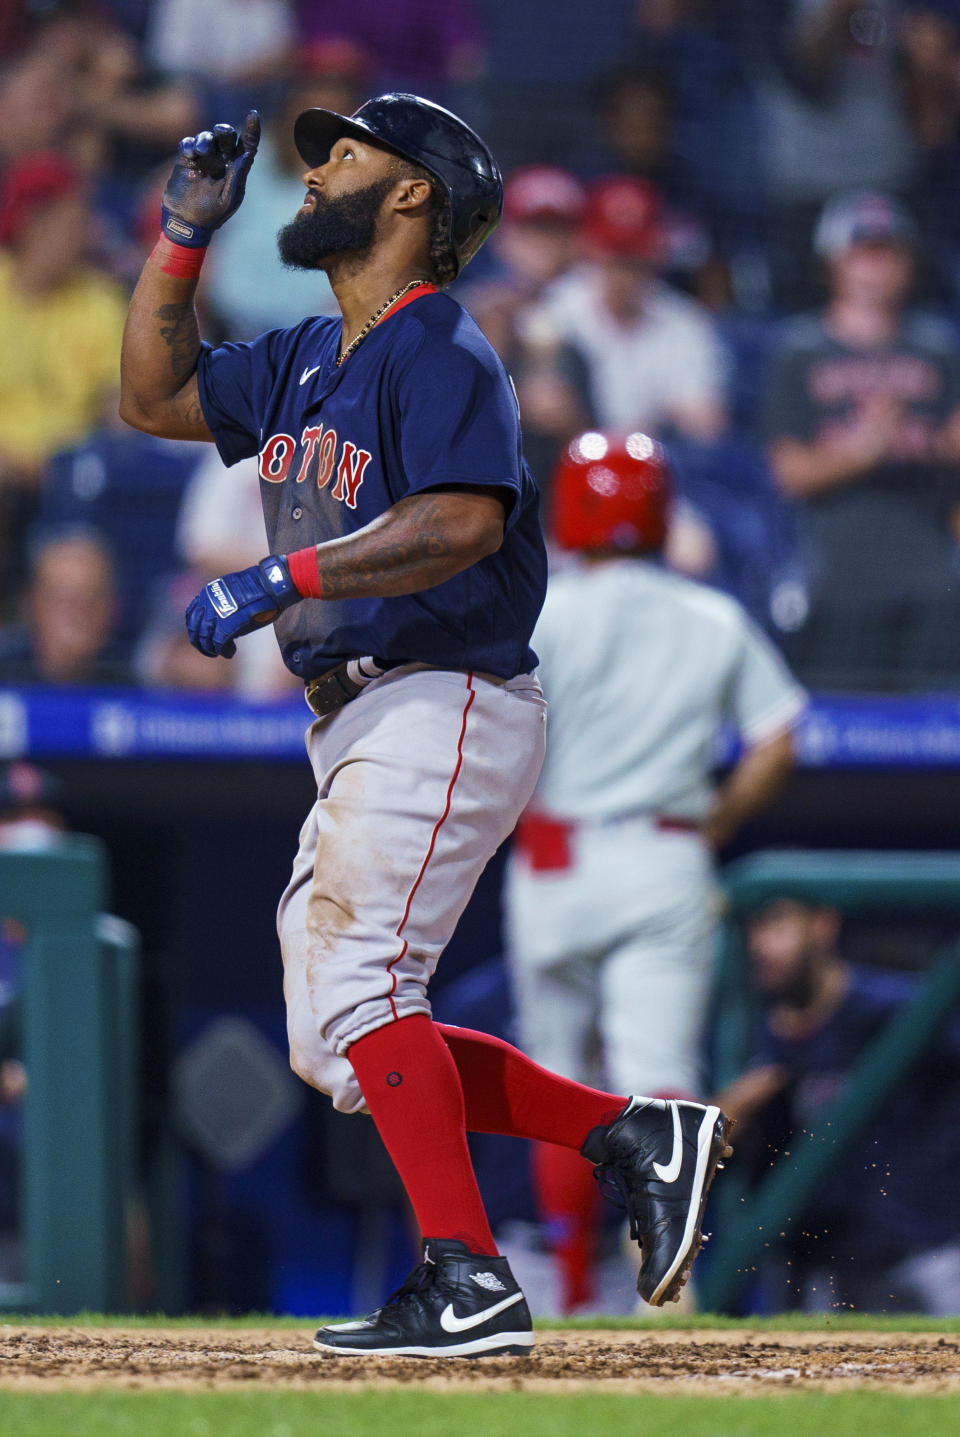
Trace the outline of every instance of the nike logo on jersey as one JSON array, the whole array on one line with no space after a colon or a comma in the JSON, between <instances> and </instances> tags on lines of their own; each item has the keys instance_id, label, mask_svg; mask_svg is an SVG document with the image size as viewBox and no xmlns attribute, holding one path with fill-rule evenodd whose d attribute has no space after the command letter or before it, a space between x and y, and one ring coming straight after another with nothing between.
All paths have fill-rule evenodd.
<instances>
[{"instance_id":1,"label":"nike logo on jersey","mask_svg":"<svg viewBox=\"0 0 960 1437\"><path fill-rule=\"evenodd\" d=\"M300 387L308 380L310 376L317 372L321 366L318 365L311 368L305 367L300 377L299 381Z\"/></svg>"},{"instance_id":2,"label":"nike logo on jersey","mask_svg":"<svg viewBox=\"0 0 960 1437\"><path fill-rule=\"evenodd\" d=\"M670 1101L668 1105L672 1113L673 1121L673 1149L670 1161L667 1165L662 1165L654 1161L653 1166L654 1172L659 1179L665 1183L674 1183L680 1175L683 1153L683 1144L681 1124L678 1107L676 1101Z\"/></svg>"},{"instance_id":3,"label":"nike logo on jersey","mask_svg":"<svg viewBox=\"0 0 960 1437\"><path fill-rule=\"evenodd\" d=\"M448 1333L458 1333L477 1327L514 1304L523 1300L523 1292L518 1292L478 1313L462 1318L457 1317L451 1304L447 1304L440 1317L441 1327Z\"/></svg>"}]
</instances>

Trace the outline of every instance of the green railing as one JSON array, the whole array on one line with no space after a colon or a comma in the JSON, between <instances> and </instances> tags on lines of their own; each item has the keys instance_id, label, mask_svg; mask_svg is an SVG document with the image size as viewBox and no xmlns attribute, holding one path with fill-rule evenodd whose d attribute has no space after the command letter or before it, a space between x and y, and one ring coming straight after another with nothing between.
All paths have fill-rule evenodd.
<instances>
[{"instance_id":1,"label":"green railing","mask_svg":"<svg viewBox=\"0 0 960 1437\"><path fill-rule=\"evenodd\" d=\"M102 913L107 904L107 862L103 846L95 839L72 834L50 851L31 853L0 852L0 916L19 920L25 926L20 1007L20 1051L27 1071L22 1160L22 1236L25 1248L26 1281L0 1291L0 1307L67 1314L84 1308L115 1312L129 1307L127 1226L134 1179L139 1084L137 1051L139 942L134 928Z\"/></svg>"},{"instance_id":2,"label":"green railing","mask_svg":"<svg viewBox=\"0 0 960 1437\"><path fill-rule=\"evenodd\" d=\"M738 1177L735 1165L718 1187L715 1211L717 1232L715 1255L697 1287L702 1307L720 1312L733 1306L756 1261L791 1233L819 1183L908 1076L960 1001L960 943L951 946L928 971L915 993L867 1046L850 1072L841 1096L824 1112L818 1130L794 1137L789 1155L783 1154L751 1193ZM844 913L956 913L960 931L960 853L920 854L778 852L755 855L730 865L723 875L728 908L722 942L718 978L717 1040L714 1057L718 1088L735 1078L749 1063L752 1007L749 996L749 975L742 934L742 919L763 902L779 896L834 907Z\"/></svg>"}]
</instances>

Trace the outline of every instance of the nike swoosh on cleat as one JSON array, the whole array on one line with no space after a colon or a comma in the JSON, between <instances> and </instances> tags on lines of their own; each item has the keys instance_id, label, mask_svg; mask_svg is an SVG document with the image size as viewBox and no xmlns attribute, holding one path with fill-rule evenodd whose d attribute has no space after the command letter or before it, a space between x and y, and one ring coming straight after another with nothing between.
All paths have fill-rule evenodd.
<instances>
[{"instance_id":1,"label":"nike swoosh on cleat","mask_svg":"<svg viewBox=\"0 0 960 1437\"><path fill-rule=\"evenodd\" d=\"M674 1183L679 1176L682 1164L683 1152L683 1143L680 1116L676 1101L670 1101L669 1106L672 1112L673 1122L673 1149L670 1161L667 1165L662 1165L654 1160L653 1167L654 1172L659 1179L666 1183Z\"/></svg>"},{"instance_id":2,"label":"nike swoosh on cleat","mask_svg":"<svg viewBox=\"0 0 960 1437\"><path fill-rule=\"evenodd\" d=\"M318 365L311 368L308 367L304 368L299 380L299 384L302 386L310 376L317 372L321 366Z\"/></svg>"},{"instance_id":3,"label":"nike swoosh on cleat","mask_svg":"<svg viewBox=\"0 0 960 1437\"><path fill-rule=\"evenodd\" d=\"M518 1292L478 1313L462 1318L457 1317L454 1311L452 1303L447 1305L441 1314L440 1321L441 1326L447 1333L456 1333L472 1329L498 1314L515 1303L523 1300L523 1292Z\"/></svg>"}]
</instances>

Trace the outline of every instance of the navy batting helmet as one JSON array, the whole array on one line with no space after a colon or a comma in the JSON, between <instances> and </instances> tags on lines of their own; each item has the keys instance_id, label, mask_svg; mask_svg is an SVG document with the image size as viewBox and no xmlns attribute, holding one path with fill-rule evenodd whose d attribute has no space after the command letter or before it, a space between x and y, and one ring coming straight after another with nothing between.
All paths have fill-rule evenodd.
<instances>
[{"instance_id":1,"label":"navy batting helmet","mask_svg":"<svg viewBox=\"0 0 960 1437\"><path fill-rule=\"evenodd\" d=\"M498 224L504 203L501 173L488 147L472 129L451 112L430 101L412 94L390 93L366 102L350 118L318 107L302 112L295 122L294 137L300 155L311 168L325 163L336 140L346 135L376 142L423 167L442 184L449 200L451 217L450 240L459 272Z\"/></svg>"}]
</instances>

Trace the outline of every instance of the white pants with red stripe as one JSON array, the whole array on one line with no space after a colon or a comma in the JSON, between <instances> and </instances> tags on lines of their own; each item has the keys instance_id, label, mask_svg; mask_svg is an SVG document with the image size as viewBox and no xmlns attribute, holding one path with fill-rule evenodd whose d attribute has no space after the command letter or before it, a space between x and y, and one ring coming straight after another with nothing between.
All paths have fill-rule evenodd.
<instances>
[{"instance_id":1,"label":"white pants with red stripe","mask_svg":"<svg viewBox=\"0 0 960 1437\"><path fill-rule=\"evenodd\" d=\"M701 1088L701 1041L712 972L716 914L715 883L711 854L697 833L658 830L654 820L638 816L606 827L583 825L572 831L568 867L535 871L517 844L511 853L505 887L505 926L521 1045L530 1057L565 1077L620 1093L699 1095Z\"/></svg>"},{"instance_id":2,"label":"white pants with red stripe","mask_svg":"<svg viewBox=\"0 0 960 1437\"><path fill-rule=\"evenodd\" d=\"M362 1111L365 1103L346 1054L353 1041L398 1018L430 1011L427 985L487 862L514 827L535 786L544 756L546 708L537 678L527 674L508 681L412 665L389 671L343 708L311 725L306 741L319 795L301 831L298 854L278 911L291 1066L308 1083L331 1096L340 1112Z\"/></svg>"}]
</instances>

